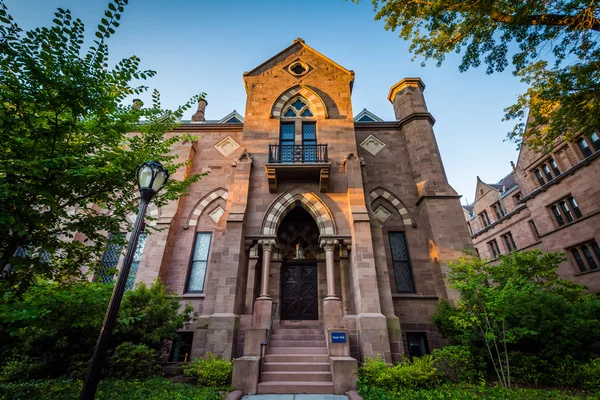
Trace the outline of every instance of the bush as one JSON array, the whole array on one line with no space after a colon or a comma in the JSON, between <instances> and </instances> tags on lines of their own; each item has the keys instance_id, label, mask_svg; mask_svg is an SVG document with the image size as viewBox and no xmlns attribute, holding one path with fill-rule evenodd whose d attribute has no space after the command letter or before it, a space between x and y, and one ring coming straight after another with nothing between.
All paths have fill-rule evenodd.
<instances>
[{"instance_id":1,"label":"bush","mask_svg":"<svg viewBox=\"0 0 600 400\"><path fill-rule=\"evenodd\" d=\"M10 375L22 380L67 377L81 379L85 373L101 328L113 285L87 282L79 283L38 282L19 297L7 295L0 298L0 379L11 380ZM125 293L112 340L112 347L127 342L144 345L155 352L160 351L163 343L176 338L176 330L182 328L193 317L190 305L182 308L178 298L167 295L165 286L157 282L150 287L140 285Z\"/></svg>"},{"instance_id":2,"label":"bush","mask_svg":"<svg viewBox=\"0 0 600 400\"><path fill-rule=\"evenodd\" d=\"M127 342L119 345L115 350L108 363L108 375L117 378L146 378L160 373L160 367L158 364L158 356L156 351L150 349L144 345L137 345Z\"/></svg>"},{"instance_id":3,"label":"bush","mask_svg":"<svg viewBox=\"0 0 600 400\"><path fill-rule=\"evenodd\" d=\"M398 390L402 388L409 388L432 387L439 383L441 376L440 371L436 368L434 358L430 355L420 357L416 357L412 360L406 359L400 364L390 368L381 358L374 359L367 359L364 365L359 369L359 379L361 385L370 386L375 386L389 390Z\"/></svg>"},{"instance_id":4,"label":"bush","mask_svg":"<svg viewBox=\"0 0 600 400\"><path fill-rule=\"evenodd\" d=\"M182 367L184 374L198 379L198 385L205 387L222 387L229 386L231 382L233 363L232 361L224 359L220 356L213 356L209 351L204 358L200 357L196 358L186 365Z\"/></svg>"},{"instance_id":5,"label":"bush","mask_svg":"<svg viewBox=\"0 0 600 400\"><path fill-rule=\"evenodd\" d=\"M95 400L203 400L220 400L226 397L226 392L215 388L199 388L191 385L180 383L174 383L164 378L154 378L146 380L102 380L99 385ZM82 382L77 380L47 380L31 382L0 384L0 399L7 400L70 400L78 398L82 387Z\"/></svg>"},{"instance_id":6,"label":"bush","mask_svg":"<svg viewBox=\"0 0 600 400\"><path fill-rule=\"evenodd\" d=\"M578 382L581 387L588 389L596 390L600 390L600 358L595 358L586 363L582 365L576 370L575 375Z\"/></svg>"},{"instance_id":7,"label":"bush","mask_svg":"<svg viewBox=\"0 0 600 400\"><path fill-rule=\"evenodd\" d=\"M468 347L457 345L448 345L441 349L437 349L432 352L432 357L434 360L434 364L447 380L453 383L466 382L476 382L484 380L485 376L485 364L482 359L473 355Z\"/></svg>"}]
</instances>

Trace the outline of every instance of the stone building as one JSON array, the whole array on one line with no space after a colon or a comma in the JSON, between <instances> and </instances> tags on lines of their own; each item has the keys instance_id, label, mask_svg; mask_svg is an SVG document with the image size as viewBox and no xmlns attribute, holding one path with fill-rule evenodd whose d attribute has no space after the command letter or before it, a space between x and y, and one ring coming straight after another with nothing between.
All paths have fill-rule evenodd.
<instances>
[{"instance_id":1,"label":"stone building","mask_svg":"<svg viewBox=\"0 0 600 400\"><path fill-rule=\"evenodd\" d=\"M454 297L444 284L445 264L472 246L457 194L448 183L433 131L434 117L428 112L423 93L425 86L419 78L404 78L390 88L388 98L394 109L396 121L384 121L365 109L354 118L351 99L354 74L297 39L292 45L243 75L247 98L244 116L234 112L217 122L205 119L207 101L201 101L191 121L185 121L172 134L192 134L199 139L174 149L181 159L192 160L188 170L174 174L211 172L191 187L189 196L150 212L162 230L147 237L137 259L135 282L160 279L200 314L198 320L182 333L182 342L173 348L171 359L178 362L210 352L235 359L233 385L250 393L289 392L343 393L355 385L357 360L380 355L388 362L398 361L403 354L420 355L444 344L429 320L440 300ZM259 374L261 345L272 322L273 328Z\"/></svg>"},{"instance_id":2,"label":"stone building","mask_svg":"<svg viewBox=\"0 0 600 400\"><path fill-rule=\"evenodd\" d=\"M559 266L559 274L563 277L588 286L590 292L600 294L600 185L600 140L596 132L590 136L580 136L569 142L560 139L556 141L551 151L541 154L525 146L521 148L516 166L511 162L513 171L495 184L485 183L478 178L474 204L462 207L476 251L482 258L495 259L502 253L537 248L547 252L565 252L568 260Z\"/></svg>"}]
</instances>

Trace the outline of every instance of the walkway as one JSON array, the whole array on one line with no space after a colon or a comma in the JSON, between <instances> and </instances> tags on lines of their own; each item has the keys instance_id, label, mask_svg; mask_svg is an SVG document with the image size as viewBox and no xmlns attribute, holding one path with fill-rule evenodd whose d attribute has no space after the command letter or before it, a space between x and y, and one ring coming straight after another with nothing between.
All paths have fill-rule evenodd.
<instances>
[{"instance_id":1,"label":"walkway","mask_svg":"<svg viewBox=\"0 0 600 400\"><path fill-rule=\"evenodd\" d=\"M257 395L246 395L241 399L256 400L348 400L348 396L344 395L320 394L261 394Z\"/></svg>"}]
</instances>

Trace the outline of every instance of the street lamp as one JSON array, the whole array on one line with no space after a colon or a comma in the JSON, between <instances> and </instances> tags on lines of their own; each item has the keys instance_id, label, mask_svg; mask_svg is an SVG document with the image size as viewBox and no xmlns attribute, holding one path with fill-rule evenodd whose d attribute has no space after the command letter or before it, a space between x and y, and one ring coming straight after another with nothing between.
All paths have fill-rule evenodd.
<instances>
[{"instance_id":1,"label":"street lamp","mask_svg":"<svg viewBox=\"0 0 600 400\"><path fill-rule=\"evenodd\" d=\"M129 273L140 234L143 228L146 210L149 203L155 194L163 188L168 181L169 173L159 162L151 161L139 165L135 175L140 193L140 206L128 245L122 269L119 273L105 318L93 355L81 395L79 400L94 400L104 360L116 321Z\"/></svg>"}]
</instances>

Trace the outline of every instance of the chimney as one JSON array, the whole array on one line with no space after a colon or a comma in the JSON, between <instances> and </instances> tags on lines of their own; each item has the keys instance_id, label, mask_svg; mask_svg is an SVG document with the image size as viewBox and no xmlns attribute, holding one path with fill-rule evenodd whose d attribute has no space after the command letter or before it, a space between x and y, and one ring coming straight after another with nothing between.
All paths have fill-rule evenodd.
<instances>
[{"instance_id":1,"label":"chimney","mask_svg":"<svg viewBox=\"0 0 600 400\"><path fill-rule=\"evenodd\" d=\"M513 161L510 161L511 166L513 171L517 170L516 169L516 167Z\"/></svg>"},{"instance_id":2,"label":"chimney","mask_svg":"<svg viewBox=\"0 0 600 400\"><path fill-rule=\"evenodd\" d=\"M196 113L194 113L192 117L192 121L197 122L205 122L205 110L208 103L205 99L200 99Z\"/></svg>"}]
</instances>

